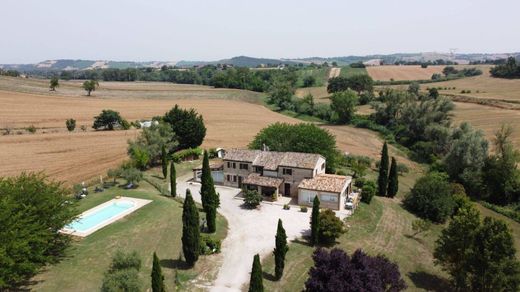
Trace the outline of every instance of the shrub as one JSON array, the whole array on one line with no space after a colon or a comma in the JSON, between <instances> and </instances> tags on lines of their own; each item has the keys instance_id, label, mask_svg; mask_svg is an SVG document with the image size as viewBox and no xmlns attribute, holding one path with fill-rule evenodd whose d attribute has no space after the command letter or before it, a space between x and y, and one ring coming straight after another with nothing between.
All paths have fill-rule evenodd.
<instances>
[{"instance_id":1,"label":"shrub","mask_svg":"<svg viewBox=\"0 0 520 292\"><path fill-rule=\"evenodd\" d=\"M221 249L221 241L218 239L209 236L204 235L200 237L200 254L203 255L209 255L213 254L220 253Z\"/></svg>"},{"instance_id":2,"label":"shrub","mask_svg":"<svg viewBox=\"0 0 520 292\"><path fill-rule=\"evenodd\" d=\"M121 122L121 128L124 130L129 130L131 126L131 125L126 119L122 119Z\"/></svg>"},{"instance_id":3,"label":"shrub","mask_svg":"<svg viewBox=\"0 0 520 292\"><path fill-rule=\"evenodd\" d=\"M139 278L139 271L141 267L141 260L136 252L129 253L125 253L118 251L114 256L110 267L108 271L105 275L101 289L102 292L112 292L119 291L136 292L141 291L141 284Z\"/></svg>"},{"instance_id":4,"label":"shrub","mask_svg":"<svg viewBox=\"0 0 520 292\"><path fill-rule=\"evenodd\" d=\"M262 195L257 192L258 191L252 190L246 190L244 193L244 206L249 209L254 209L258 207L263 199Z\"/></svg>"},{"instance_id":5,"label":"shrub","mask_svg":"<svg viewBox=\"0 0 520 292\"><path fill-rule=\"evenodd\" d=\"M289 210L290 208L290 206L288 204L284 204L283 209L285 210Z\"/></svg>"},{"instance_id":6,"label":"shrub","mask_svg":"<svg viewBox=\"0 0 520 292\"><path fill-rule=\"evenodd\" d=\"M32 134L36 133L37 130L36 127L33 125L30 126L25 129L25 130L30 133Z\"/></svg>"},{"instance_id":7,"label":"shrub","mask_svg":"<svg viewBox=\"0 0 520 292\"><path fill-rule=\"evenodd\" d=\"M198 148L189 148L175 152L172 156L172 160L176 161L174 162L179 162L190 158L197 159L203 154L203 150L202 149L197 147Z\"/></svg>"},{"instance_id":8,"label":"shrub","mask_svg":"<svg viewBox=\"0 0 520 292\"><path fill-rule=\"evenodd\" d=\"M71 118L66 120L66 127L69 132L75 131L74 130L76 126L76 120Z\"/></svg>"},{"instance_id":9,"label":"shrub","mask_svg":"<svg viewBox=\"0 0 520 292\"><path fill-rule=\"evenodd\" d=\"M357 178L354 182L354 186L358 188L362 188L366 182L366 179L364 178Z\"/></svg>"},{"instance_id":10,"label":"shrub","mask_svg":"<svg viewBox=\"0 0 520 292\"><path fill-rule=\"evenodd\" d=\"M397 169L398 173L402 175L409 172L409 169L407 165L406 167L406 165L402 163L398 163L397 165Z\"/></svg>"},{"instance_id":11,"label":"shrub","mask_svg":"<svg viewBox=\"0 0 520 292\"><path fill-rule=\"evenodd\" d=\"M308 208L305 206L301 206L300 209L301 212L306 213L308 212Z\"/></svg>"},{"instance_id":12,"label":"shrub","mask_svg":"<svg viewBox=\"0 0 520 292\"><path fill-rule=\"evenodd\" d=\"M361 201L365 203L370 204L371 201L374 196L376 195L377 189L375 182L371 181L366 181L362 187L361 196Z\"/></svg>"},{"instance_id":13,"label":"shrub","mask_svg":"<svg viewBox=\"0 0 520 292\"><path fill-rule=\"evenodd\" d=\"M336 215L333 211L329 209L324 209L326 210L321 211L319 215L319 223L320 221L319 230L319 239L320 243L327 244L333 244L338 237L345 233L343 223Z\"/></svg>"},{"instance_id":14,"label":"shrub","mask_svg":"<svg viewBox=\"0 0 520 292\"><path fill-rule=\"evenodd\" d=\"M83 132L86 132L87 128L85 125L81 125L80 128Z\"/></svg>"}]
</instances>

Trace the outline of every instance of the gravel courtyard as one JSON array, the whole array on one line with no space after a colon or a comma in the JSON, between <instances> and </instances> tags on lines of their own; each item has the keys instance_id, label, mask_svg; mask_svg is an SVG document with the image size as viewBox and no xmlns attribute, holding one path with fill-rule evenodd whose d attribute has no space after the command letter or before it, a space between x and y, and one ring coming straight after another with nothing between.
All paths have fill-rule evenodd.
<instances>
[{"instance_id":1,"label":"gravel courtyard","mask_svg":"<svg viewBox=\"0 0 520 292\"><path fill-rule=\"evenodd\" d=\"M211 291L241 291L242 286L248 283L254 254L259 253L262 258L271 255L274 248L277 220L281 218L289 240L297 238L307 234L310 228L310 211L304 214L297 208L293 207L289 210L283 210L282 206L263 202L258 210L249 210L241 207L243 201L234 197L241 191L235 188L217 186L216 190L220 195L220 207L217 211L228 220L229 227L228 234L222 245L223 263L218 273L217 278L211 287ZM200 202L200 183L186 182L186 177L177 180L177 190L183 197L186 189L190 189L195 201Z\"/></svg>"}]
</instances>

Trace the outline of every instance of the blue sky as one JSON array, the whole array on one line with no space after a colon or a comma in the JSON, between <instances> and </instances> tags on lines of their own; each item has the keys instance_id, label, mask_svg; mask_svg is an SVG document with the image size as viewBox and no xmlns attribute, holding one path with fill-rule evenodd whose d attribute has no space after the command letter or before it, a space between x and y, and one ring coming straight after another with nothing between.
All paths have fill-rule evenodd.
<instances>
[{"instance_id":1,"label":"blue sky","mask_svg":"<svg viewBox=\"0 0 520 292\"><path fill-rule=\"evenodd\" d=\"M219 0L215 1L133 0L2 0L0 6L2 29L0 37L0 63L29 63L58 58L144 61L213 60L240 55L280 58L315 56L337 56L405 52L448 52L450 48L458 48L457 52L507 52L520 51L520 23L518 16L520 0L497 0L493 1L475 0L392 0L322 1L265 0L259 1Z\"/></svg>"}]
</instances>

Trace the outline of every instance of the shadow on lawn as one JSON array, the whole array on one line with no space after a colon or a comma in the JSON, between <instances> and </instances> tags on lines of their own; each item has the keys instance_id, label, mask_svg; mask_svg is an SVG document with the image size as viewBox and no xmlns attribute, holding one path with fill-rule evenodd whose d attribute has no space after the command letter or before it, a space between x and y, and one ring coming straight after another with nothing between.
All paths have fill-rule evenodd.
<instances>
[{"instance_id":1,"label":"shadow on lawn","mask_svg":"<svg viewBox=\"0 0 520 292\"><path fill-rule=\"evenodd\" d=\"M161 259L160 262L161 267L169 269L186 270L190 269L191 267L186 262L179 259Z\"/></svg>"},{"instance_id":2,"label":"shadow on lawn","mask_svg":"<svg viewBox=\"0 0 520 292\"><path fill-rule=\"evenodd\" d=\"M265 272L264 270L263 273L263 278L269 281L272 281L273 282L277 280L273 274Z\"/></svg>"},{"instance_id":3,"label":"shadow on lawn","mask_svg":"<svg viewBox=\"0 0 520 292\"><path fill-rule=\"evenodd\" d=\"M417 288L424 289L428 291L435 291L442 292L446 291L447 292L454 291L449 283L449 281L444 278L422 271L412 272L408 273L408 275Z\"/></svg>"}]
</instances>

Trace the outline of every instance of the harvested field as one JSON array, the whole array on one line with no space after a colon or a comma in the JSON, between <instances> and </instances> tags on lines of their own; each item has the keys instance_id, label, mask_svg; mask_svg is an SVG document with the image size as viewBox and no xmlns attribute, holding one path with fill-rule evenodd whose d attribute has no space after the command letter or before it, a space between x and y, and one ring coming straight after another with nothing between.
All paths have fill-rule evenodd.
<instances>
[{"instance_id":1,"label":"harvested field","mask_svg":"<svg viewBox=\"0 0 520 292\"><path fill-rule=\"evenodd\" d=\"M418 64L417 66L413 65L385 65L383 66L368 66L366 69L369 75L375 80L385 81L396 80L417 80L430 79L433 73L441 73L445 66L429 66L426 68L422 68Z\"/></svg>"},{"instance_id":2,"label":"harvested field","mask_svg":"<svg viewBox=\"0 0 520 292\"><path fill-rule=\"evenodd\" d=\"M316 103L329 103L330 101L328 97L331 95L327 92L327 88L325 87L309 87L305 88L298 88L295 93L296 97L302 98L308 94L312 94L314 98Z\"/></svg>"},{"instance_id":3,"label":"harvested field","mask_svg":"<svg viewBox=\"0 0 520 292\"><path fill-rule=\"evenodd\" d=\"M473 126L484 131L486 137L490 142L494 135L495 131L499 129L502 123L510 123L514 128L514 132L512 138L514 145L518 148L520 148L520 111L516 110L509 110L470 103L455 103L456 105L454 112L454 120L456 124L466 121L470 123Z\"/></svg>"},{"instance_id":4,"label":"harvested field","mask_svg":"<svg viewBox=\"0 0 520 292\"><path fill-rule=\"evenodd\" d=\"M73 134L65 131L65 118L75 118L78 125L86 125L90 128L94 117L103 109L112 109L118 111L129 120L148 118L163 114L176 104L186 108L193 107L204 116L208 131L203 147L245 147L259 130L271 123L278 121L293 122L297 120L275 113L262 106L238 101L209 99L147 100L104 99L81 97L56 97L16 93L0 92L0 118L0 128L7 127L18 128L30 126L51 128L44 131L39 130L37 134L31 134L0 136L0 160L2 164L0 176L15 175L23 171L44 171L53 178L71 182L76 182L102 174L109 168L115 166L126 158L126 141L137 136L137 131L94 132L95 131L81 132L78 128Z\"/></svg>"}]
</instances>

